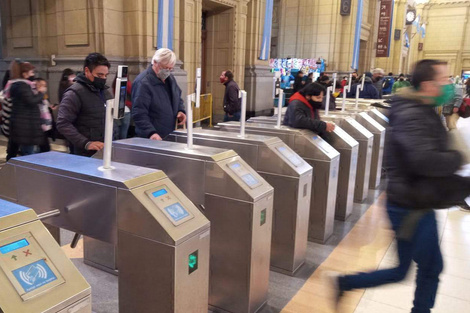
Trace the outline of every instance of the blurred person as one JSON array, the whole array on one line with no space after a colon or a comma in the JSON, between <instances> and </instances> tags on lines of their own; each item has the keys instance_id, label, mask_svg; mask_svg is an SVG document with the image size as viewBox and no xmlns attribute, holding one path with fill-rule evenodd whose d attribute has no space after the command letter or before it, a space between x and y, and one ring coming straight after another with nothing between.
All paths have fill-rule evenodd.
<instances>
[{"instance_id":1,"label":"blurred person","mask_svg":"<svg viewBox=\"0 0 470 313\"><path fill-rule=\"evenodd\" d=\"M393 268L352 275L328 275L336 290L336 305L344 292L356 289L368 288L401 281L406 277L413 259L417 264L416 288L411 313L430 313L434 305L440 274L443 268L443 261L439 245L439 238L434 208L446 208L463 201L470 193L470 178L458 176L454 174L462 165L462 156L456 151L448 149L447 133L440 121L433 108L445 104L453 95L453 86L449 84L446 63L435 60L422 60L415 65L413 76L413 88L405 89L391 100L390 126L386 140L386 166L388 170L387 200L386 207L391 226L396 236L399 264Z\"/></svg>"},{"instance_id":2,"label":"blurred person","mask_svg":"<svg viewBox=\"0 0 470 313\"><path fill-rule=\"evenodd\" d=\"M129 78L126 85L126 93L125 108L124 117L120 119L114 119L113 128L113 136L114 140L123 139L128 138L128 134L129 128L131 122L132 96L132 84ZM114 93L116 86L117 74L113 81L112 88L112 92Z\"/></svg>"},{"instance_id":3,"label":"blurred person","mask_svg":"<svg viewBox=\"0 0 470 313\"><path fill-rule=\"evenodd\" d=\"M383 69L379 68L377 68L372 71L372 79L373 83L377 90L379 94L379 99L382 99L383 93L383 87L384 77L385 73Z\"/></svg>"},{"instance_id":4,"label":"blurred person","mask_svg":"<svg viewBox=\"0 0 470 313\"><path fill-rule=\"evenodd\" d=\"M309 85L307 84L313 83L313 81L314 73L312 72L310 72L307 77L306 85Z\"/></svg>"},{"instance_id":5,"label":"blurred person","mask_svg":"<svg viewBox=\"0 0 470 313\"><path fill-rule=\"evenodd\" d=\"M90 53L85 59L83 67L83 73L79 73L75 79L75 83L66 90L59 107L57 122L58 131L71 143L71 153L77 155L86 156L90 157L104 147L104 139L106 110L105 106L107 100L111 99L115 96L109 92L109 88L106 84L106 80L109 73L110 63L104 56L98 53Z\"/></svg>"},{"instance_id":6,"label":"blurred person","mask_svg":"<svg viewBox=\"0 0 470 313\"><path fill-rule=\"evenodd\" d=\"M468 78L465 83L465 91L466 95L470 95L470 78Z\"/></svg>"},{"instance_id":7,"label":"blurred person","mask_svg":"<svg viewBox=\"0 0 470 313\"><path fill-rule=\"evenodd\" d=\"M344 91L344 87L348 85L348 78L347 76L343 76L343 79L341 81L341 93L345 92Z\"/></svg>"},{"instance_id":8,"label":"blurred person","mask_svg":"<svg viewBox=\"0 0 470 313\"><path fill-rule=\"evenodd\" d=\"M325 91L325 95L323 98L322 103L321 110L325 110L326 106L326 96L327 88L332 86L332 82L330 80L329 76L325 75L320 79L320 84L324 87ZM333 93L335 89L332 89L334 90L330 92L330 99L329 110L334 111L332 110L336 110L336 101L335 103L336 98L334 97Z\"/></svg>"},{"instance_id":9,"label":"blurred person","mask_svg":"<svg viewBox=\"0 0 470 313\"><path fill-rule=\"evenodd\" d=\"M403 73L399 75L399 76L395 83L393 84L392 89L392 94L396 94L399 89L406 87L410 87L411 85L411 84L407 79L406 81L405 76Z\"/></svg>"},{"instance_id":10,"label":"blurred person","mask_svg":"<svg viewBox=\"0 0 470 313\"><path fill-rule=\"evenodd\" d=\"M76 77L76 73L71 69L67 68L63 70L61 78L59 82L58 95L59 103L62 101L63 95L66 90L71 86L72 86Z\"/></svg>"},{"instance_id":11,"label":"blurred person","mask_svg":"<svg viewBox=\"0 0 470 313\"><path fill-rule=\"evenodd\" d=\"M364 86L363 90L359 92L359 98L368 99L379 99L379 94L376 88L373 83L371 78L366 75L364 82ZM356 98L357 86L362 83L362 79L360 79L355 84L351 86L351 90L347 93L347 98Z\"/></svg>"},{"instance_id":12,"label":"blurred person","mask_svg":"<svg viewBox=\"0 0 470 313\"><path fill-rule=\"evenodd\" d=\"M457 129L457 124L459 117L460 117L458 113L463 100L464 93L463 86L458 78L453 85L454 87L454 97L449 102L445 104L442 111L445 118L446 125L449 131Z\"/></svg>"},{"instance_id":13,"label":"blurred person","mask_svg":"<svg viewBox=\"0 0 470 313\"><path fill-rule=\"evenodd\" d=\"M20 79L10 80L6 87L12 102L12 108L10 120L10 136L11 144L18 147L22 155L29 155L36 152L36 147L45 144L45 136L42 127L40 108L44 95L47 91L47 87L43 86L36 88L35 77L35 68L30 62L23 62L13 65L18 68L18 72L20 75ZM17 150L6 156L9 159L16 156Z\"/></svg>"},{"instance_id":14,"label":"blurred person","mask_svg":"<svg viewBox=\"0 0 470 313\"><path fill-rule=\"evenodd\" d=\"M50 148L49 137L53 137L52 133L53 129L53 125L52 110L51 106L48 100L47 89L47 81L44 79L39 77L35 79L36 87L38 89L44 88L47 91L44 95L43 99L39 104L40 113L41 121L41 127L44 133L44 143L39 146L39 152L47 152L51 150Z\"/></svg>"},{"instance_id":15,"label":"blurred person","mask_svg":"<svg viewBox=\"0 0 470 313\"><path fill-rule=\"evenodd\" d=\"M132 91L132 118L134 119L136 135L140 137L147 138L154 140L161 140L171 133L175 128L175 122L177 119L179 125L184 125L186 121L184 102L181 96L182 92L171 72L176 64L176 56L174 52L169 49L161 48L156 51L152 59L152 62L146 70L138 75L133 84Z\"/></svg>"},{"instance_id":16,"label":"blurred person","mask_svg":"<svg viewBox=\"0 0 470 313\"><path fill-rule=\"evenodd\" d=\"M234 76L231 70L227 70L222 72L219 78L221 83L225 86L225 89L223 101L223 106L225 114L224 118L224 122L231 121L240 121L241 113L241 100L239 97L239 92L240 90L238 84L234 80Z\"/></svg>"},{"instance_id":17,"label":"blurred person","mask_svg":"<svg viewBox=\"0 0 470 313\"><path fill-rule=\"evenodd\" d=\"M392 72L391 72L384 78L382 87L383 95L388 95L392 93L392 89L395 82L395 80Z\"/></svg>"},{"instance_id":18,"label":"blurred person","mask_svg":"<svg viewBox=\"0 0 470 313\"><path fill-rule=\"evenodd\" d=\"M322 136L326 135L335 129L335 123L325 122L320 120L319 110L321 107L326 90L320 83L313 83L306 86L298 92L294 94L290 97L289 104L284 119L283 124L294 128L308 129Z\"/></svg>"},{"instance_id":19,"label":"blurred person","mask_svg":"<svg viewBox=\"0 0 470 313\"><path fill-rule=\"evenodd\" d=\"M305 81L303 80L304 74L302 71L299 71L296 76L294 81L293 90L294 93L297 92L305 86Z\"/></svg>"}]
</instances>

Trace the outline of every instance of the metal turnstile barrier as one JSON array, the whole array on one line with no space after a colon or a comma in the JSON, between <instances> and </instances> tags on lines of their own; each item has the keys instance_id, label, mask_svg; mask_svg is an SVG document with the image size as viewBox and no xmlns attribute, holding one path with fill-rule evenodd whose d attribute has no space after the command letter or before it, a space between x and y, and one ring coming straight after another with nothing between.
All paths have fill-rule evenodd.
<instances>
[{"instance_id":1,"label":"metal turnstile barrier","mask_svg":"<svg viewBox=\"0 0 470 313\"><path fill-rule=\"evenodd\" d=\"M193 139L196 144L204 146L231 149L236 152L274 188L273 221L271 256L271 269L286 274L292 275L305 263L308 231L308 222L310 211L312 180L312 167L281 141L277 138L246 135L244 139L232 133L223 133L212 130L193 129ZM171 134L167 139L182 142L187 141L187 133L183 131L178 131Z\"/></svg>"},{"instance_id":2,"label":"metal turnstile barrier","mask_svg":"<svg viewBox=\"0 0 470 313\"><path fill-rule=\"evenodd\" d=\"M34 313L38 312L59 313L71 312L78 313L91 313L91 290L89 285L80 273L68 258L32 209L3 200L0 201L0 312L7 313Z\"/></svg>"},{"instance_id":3,"label":"metal turnstile barrier","mask_svg":"<svg viewBox=\"0 0 470 313\"><path fill-rule=\"evenodd\" d=\"M247 123L245 131L248 133L258 135L278 137L308 163L313 167L314 171L312 187L312 196L310 206L309 229L309 240L323 243L332 235L333 231L337 192L339 163L340 157L338 151L317 135L307 130L298 130L282 128L281 130L276 129L273 125L267 125L262 129L254 123ZM228 122L226 123L219 123L218 127L223 131L236 132L240 131L240 122ZM227 132L218 135L221 137L229 136ZM237 134L232 134L231 136L237 138ZM284 137L283 132L286 133Z\"/></svg>"},{"instance_id":4,"label":"metal turnstile barrier","mask_svg":"<svg viewBox=\"0 0 470 313\"><path fill-rule=\"evenodd\" d=\"M58 209L59 214L43 219L51 225L67 229L117 246L118 250L119 278L119 313L153 313L158 307L158 312L185 313L189 312L206 313L208 300L209 255L210 223L163 172L125 164L113 163L114 170L100 170L101 160L54 152L49 152L11 159L0 171L0 194L3 198L14 196L17 203L32 207L38 214Z\"/></svg>"},{"instance_id":5,"label":"metal turnstile barrier","mask_svg":"<svg viewBox=\"0 0 470 313\"><path fill-rule=\"evenodd\" d=\"M273 188L242 159L234 151L193 145L193 149L187 149L186 144L163 141L157 141L141 138L132 138L113 142L113 161L164 170L169 177L188 197L192 202L198 206L211 223L209 291L209 305L214 310L237 313L250 313L258 311L267 301L269 280L269 272L273 210Z\"/></svg>"}]
</instances>

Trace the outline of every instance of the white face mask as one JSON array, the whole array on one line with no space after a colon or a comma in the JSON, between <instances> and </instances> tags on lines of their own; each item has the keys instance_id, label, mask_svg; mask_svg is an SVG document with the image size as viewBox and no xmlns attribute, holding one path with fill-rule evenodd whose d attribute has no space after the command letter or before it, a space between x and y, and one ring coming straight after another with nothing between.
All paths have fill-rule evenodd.
<instances>
[{"instance_id":1,"label":"white face mask","mask_svg":"<svg viewBox=\"0 0 470 313\"><path fill-rule=\"evenodd\" d=\"M160 69L158 73L157 72L157 77L161 79L161 80L165 80L170 76L171 72L169 69Z\"/></svg>"}]
</instances>

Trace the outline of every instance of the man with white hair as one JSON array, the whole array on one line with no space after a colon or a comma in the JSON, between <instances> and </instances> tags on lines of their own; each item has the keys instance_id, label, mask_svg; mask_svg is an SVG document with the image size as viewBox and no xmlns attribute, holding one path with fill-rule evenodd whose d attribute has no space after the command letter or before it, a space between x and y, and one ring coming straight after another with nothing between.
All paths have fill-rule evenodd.
<instances>
[{"instance_id":1,"label":"man with white hair","mask_svg":"<svg viewBox=\"0 0 470 313\"><path fill-rule=\"evenodd\" d=\"M374 85L377 89L379 93L379 98L381 99L383 95L383 87L384 77L385 73L383 69L379 68L377 68L372 71L373 77L372 75L372 80Z\"/></svg>"},{"instance_id":2,"label":"man with white hair","mask_svg":"<svg viewBox=\"0 0 470 313\"><path fill-rule=\"evenodd\" d=\"M154 140L161 140L171 133L175 128L175 121L178 120L178 125L183 125L186 121L186 117L184 107L184 102L181 96L182 92L171 72L175 66L176 60L176 56L174 52L165 48L156 51L152 59L152 63L144 72L140 73L133 83L132 90L132 114L135 124L136 136L147 138Z\"/></svg>"}]
</instances>

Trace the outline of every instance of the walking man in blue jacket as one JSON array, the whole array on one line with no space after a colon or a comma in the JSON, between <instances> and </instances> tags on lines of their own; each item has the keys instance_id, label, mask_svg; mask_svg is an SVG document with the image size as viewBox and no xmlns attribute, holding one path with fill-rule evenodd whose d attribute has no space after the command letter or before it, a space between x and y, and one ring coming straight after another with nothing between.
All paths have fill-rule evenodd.
<instances>
[{"instance_id":1,"label":"walking man in blue jacket","mask_svg":"<svg viewBox=\"0 0 470 313\"><path fill-rule=\"evenodd\" d=\"M135 124L135 130L137 136L154 140L161 140L171 133L175 128L175 121L178 120L178 125L183 125L186 121L186 117L184 107L184 102L181 96L182 92L171 72L175 66L176 60L176 56L174 52L165 48L156 51L152 59L152 63L144 72L140 73L133 83L132 90L132 114Z\"/></svg>"}]
</instances>

